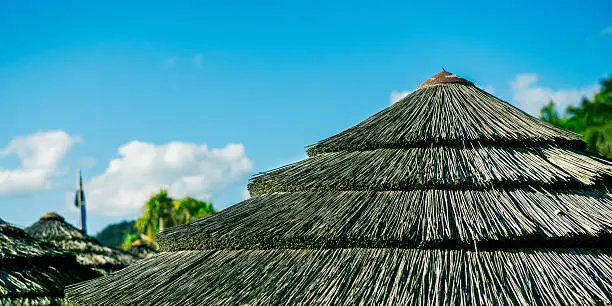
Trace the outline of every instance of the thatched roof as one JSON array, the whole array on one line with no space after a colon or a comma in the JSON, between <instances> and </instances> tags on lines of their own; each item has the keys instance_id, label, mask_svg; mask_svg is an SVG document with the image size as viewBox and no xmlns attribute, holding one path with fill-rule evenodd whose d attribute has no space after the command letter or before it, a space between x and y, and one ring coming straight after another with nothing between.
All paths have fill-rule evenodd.
<instances>
[{"instance_id":1,"label":"thatched roof","mask_svg":"<svg viewBox=\"0 0 612 306\"><path fill-rule=\"evenodd\" d=\"M55 213L47 213L41 217L39 221L24 230L32 236L47 242L65 251L76 255L78 262L85 266L90 267L103 274L119 270L132 263L137 257L125 252L107 247L100 244L95 238L88 236L84 236L80 230L66 222L64 218Z\"/></svg>"},{"instance_id":2,"label":"thatched roof","mask_svg":"<svg viewBox=\"0 0 612 306\"><path fill-rule=\"evenodd\" d=\"M9 224L0 219L0 305L18 305L63 304L64 286L89 279L98 276L95 272L78 264L73 255L69 255L26 234L24 231Z\"/></svg>"},{"instance_id":3,"label":"thatched roof","mask_svg":"<svg viewBox=\"0 0 612 306\"><path fill-rule=\"evenodd\" d=\"M579 135L560 129L534 118L474 86L471 82L443 71L427 81L414 92L391 106L349 129L309 147L309 159L261 174L250 181L249 189L253 197L207 218L166 230L155 237L163 252L112 275L69 287L66 292L70 299L77 302L203 305L268 304L384 305L596 305L612 302L612 197L607 188L612 182L612 161L586 153Z\"/></svg>"}]
</instances>

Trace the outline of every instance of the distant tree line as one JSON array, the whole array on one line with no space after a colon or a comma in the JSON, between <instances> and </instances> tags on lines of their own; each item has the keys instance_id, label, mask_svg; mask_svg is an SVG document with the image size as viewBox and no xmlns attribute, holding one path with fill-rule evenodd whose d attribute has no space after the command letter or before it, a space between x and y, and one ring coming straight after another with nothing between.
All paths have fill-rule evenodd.
<instances>
[{"instance_id":1,"label":"distant tree line","mask_svg":"<svg viewBox=\"0 0 612 306\"><path fill-rule=\"evenodd\" d=\"M119 223L111 224L106 227L95 236L98 241L104 245L109 247L118 249L121 248L124 241L126 235L135 235L138 233L135 224L135 220L130 221L123 221Z\"/></svg>"},{"instance_id":2,"label":"distant tree line","mask_svg":"<svg viewBox=\"0 0 612 306\"><path fill-rule=\"evenodd\" d=\"M542 108L540 112L540 119L546 121L562 128L567 129L582 135L587 145L587 150L612 159L612 74L608 78L601 81L602 89L591 99L584 98L579 106L568 106L561 115L557 109L554 101L550 101L547 105Z\"/></svg>"},{"instance_id":3,"label":"distant tree line","mask_svg":"<svg viewBox=\"0 0 612 306\"><path fill-rule=\"evenodd\" d=\"M168 196L167 190L163 189L158 193L153 195L145 204L142 209L143 216L136 220L135 225L139 235L126 235L123 245L123 248L129 247L134 241L139 240L144 243L155 247L154 236L159 232L167 228L182 224L188 223L215 213L212 203L200 200L190 197L186 197L182 199L174 199Z\"/></svg>"},{"instance_id":4,"label":"distant tree line","mask_svg":"<svg viewBox=\"0 0 612 306\"><path fill-rule=\"evenodd\" d=\"M187 197L180 199L174 199L170 197L165 189L161 189L159 192L151 196L142 208L142 216L136 220L123 222L110 225L97 234L96 238L103 244L110 247L128 249L134 242L139 241L152 247L156 248L153 238L159 232L167 228L182 224L188 223L215 213L212 203L196 199L191 197Z\"/></svg>"}]
</instances>

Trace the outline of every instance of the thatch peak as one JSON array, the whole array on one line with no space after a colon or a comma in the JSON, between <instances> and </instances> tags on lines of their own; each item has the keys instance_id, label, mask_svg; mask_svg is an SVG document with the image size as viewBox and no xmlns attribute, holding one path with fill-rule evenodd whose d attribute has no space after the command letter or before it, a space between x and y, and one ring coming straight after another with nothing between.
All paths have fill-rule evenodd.
<instances>
[{"instance_id":1,"label":"thatch peak","mask_svg":"<svg viewBox=\"0 0 612 306\"><path fill-rule=\"evenodd\" d=\"M65 222L65 218L62 216L54 212L49 212L40 217L40 220L53 220L58 221Z\"/></svg>"},{"instance_id":2,"label":"thatch peak","mask_svg":"<svg viewBox=\"0 0 612 306\"><path fill-rule=\"evenodd\" d=\"M417 87L417 90L437 85L444 84L454 83L459 84L469 85L473 85L473 83L457 75L444 70L435 75L430 78Z\"/></svg>"},{"instance_id":3,"label":"thatch peak","mask_svg":"<svg viewBox=\"0 0 612 306\"><path fill-rule=\"evenodd\" d=\"M46 240L65 240L63 239L72 240L89 240L94 238L83 235L81 231L71 224L66 221L64 217L54 212L49 212L40 217L40 220L25 229L26 232L36 238Z\"/></svg>"},{"instance_id":4,"label":"thatch peak","mask_svg":"<svg viewBox=\"0 0 612 306\"><path fill-rule=\"evenodd\" d=\"M440 145L466 147L478 146L531 147L543 144L558 144L583 150L584 146L580 135L564 130L531 116L517 108L478 88L468 81L447 71L443 71L422 84L419 89L381 111L352 127L307 147L307 152L310 157L323 153L346 151L365 151L379 149L405 149L417 147L427 147Z\"/></svg>"}]
</instances>

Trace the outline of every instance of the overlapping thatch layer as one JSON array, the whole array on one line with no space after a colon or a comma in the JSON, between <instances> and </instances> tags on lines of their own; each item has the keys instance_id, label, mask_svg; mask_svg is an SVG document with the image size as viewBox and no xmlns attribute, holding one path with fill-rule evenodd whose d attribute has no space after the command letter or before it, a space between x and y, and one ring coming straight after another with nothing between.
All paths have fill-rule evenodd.
<instances>
[{"instance_id":1,"label":"overlapping thatch layer","mask_svg":"<svg viewBox=\"0 0 612 306\"><path fill-rule=\"evenodd\" d=\"M362 152L338 152L321 154L297 163L263 174L252 181L248 187L252 195L266 194L281 191L352 190L401 190L442 188L464 189L519 188L529 185L537 187L571 188L576 187L591 187L601 183L605 185L612 183L612 168L608 162L599 158L588 156L585 152L552 146L536 148L513 148L486 146L469 147L435 146L437 147L401 149L379 149Z\"/></svg>"},{"instance_id":2,"label":"overlapping thatch layer","mask_svg":"<svg viewBox=\"0 0 612 306\"><path fill-rule=\"evenodd\" d=\"M158 236L157 241L163 250L293 248L399 247L406 248L464 248L473 249L476 242L480 248L555 245L567 247L576 247L598 243L603 246L612 246L612 199L605 190L566 190L554 193L545 189L521 190L427 190L370 192L364 191L275 193L252 198L220 212L216 216L199 220L189 225L172 228Z\"/></svg>"},{"instance_id":3,"label":"overlapping thatch layer","mask_svg":"<svg viewBox=\"0 0 612 306\"><path fill-rule=\"evenodd\" d=\"M99 276L95 272L78 264L74 256L66 254L27 235L24 231L4 222L0 218L0 305L35 305L64 304L64 286Z\"/></svg>"},{"instance_id":4,"label":"overlapping thatch layer","mask_svg":"<svg viewBox=\"0 0 612 306\"><path fill-rule=\"evenodd\" d=\"M77 228L66 222L64 218L54 213L48 213L40 218L36 223L25 229L27 233L37 238L47 242L65 251L76 255L77 261L84 266L90 267L103 274L106 274L121 269L130 264L138 258L128 253L103 246L94 238L89 236L85 236Z\"/></svg>"},{"instance_id":5,"label":"overlapping thatch layer","mask_svg":"<svg viewBox=\"0 0 612 306\"><path fill-rule=\"evenodd\" d=\"M472 83L444 71L426 82L412 94L354 127L309 147L309 159L259 175L248 186L253 197L207 218L166 230L155 237L163 252L110 276L69 287L67 291L69 298L77 302L86 302L164 305L573 305L599 305L612 302L612 198L608 187L612 182L612 161L586 153L578 135L551 126L474 87Z\"/></svg>"},{"instance_id":6,"label":"overlapping thatch layer","mask_svg":"<svg viewBox=\"0 0 612 306\"><path fill-rule=\"evenodd\" d=\"M586 305L609 301L612 288L612 250L583 249L503 251L478 251L399 249L299 249L295 250L220 250L165 252L131 266L112 275L70 287L68 295L73 298L77 295L79 300L111 305L118 303L129 305L374 305Z\"/></svg>"}]
</instances>

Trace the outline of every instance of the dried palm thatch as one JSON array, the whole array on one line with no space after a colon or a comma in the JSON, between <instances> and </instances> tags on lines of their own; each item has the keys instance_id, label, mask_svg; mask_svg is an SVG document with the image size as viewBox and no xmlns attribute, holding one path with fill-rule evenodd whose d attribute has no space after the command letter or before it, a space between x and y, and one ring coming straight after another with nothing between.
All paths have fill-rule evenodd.
<instances>
[{"instance_id":1,"label":"dried palm thatch","mask_svg":"<svg viewBox=\"0 0 612 306\"><path fill-rule=\"evenodd\" d=\"M586 153L579 136L542 122L477 88L471 82L443 71L426 82L415 92L355 126L308 148L309 159L261 174L250 181L249 189L253 197L207 218L166 230L155 237L163 252L109 276L68 287L68 298L78 303L175 305L484 305L599 305L612 302L612 197L608 188L612 182L612 161Z\"/></svg>"},{"instance_id":2,"label":"dried palm thatch","mask_svg":"<svg viewBox=\"0 0 612 306\"><path fill-rule=\"evenodd\" d=\"M596 304L609 301L612 288L612 253L595 249L559 249L554 251L539 249L504 251L478 251L399 249L369 249L351 248L347 249L233 250L215 250L164 252L133 265L114 274L71 287L66 294L73 300L111 305L117 303L128 305L433 305L579 305Z\"/></svg>"},{"instance_id":3,"label":"dried palm thatch","mask_svg":"<svg viewBox=\"0 0 612 306\"><path fill-rule=\"evenodd\" d=\"M106 274L121 269L130 264L138 258L128 253L103 246L95 238L88 236L84 236L81 231L65 221L63 217L55 213L47 213L40 218L40 220L24 230L34 237L47 242L69 253L76 255L77 261L83 265L91 268L103 274Z\"/></svg>"},{"instance_id":4,"label":"dried palm thatch","mask_svg":"<svg viewBox=\"0 0 612 306\"><path fill-rule=\"evenodd\" d=\"M0 219L0 305L35 305L64 304L64 286L93 278L99 275L93 271L78 264L74 256L67 254L33 238L20 229L12 226Z\"/></svg>"}]
</instances>

